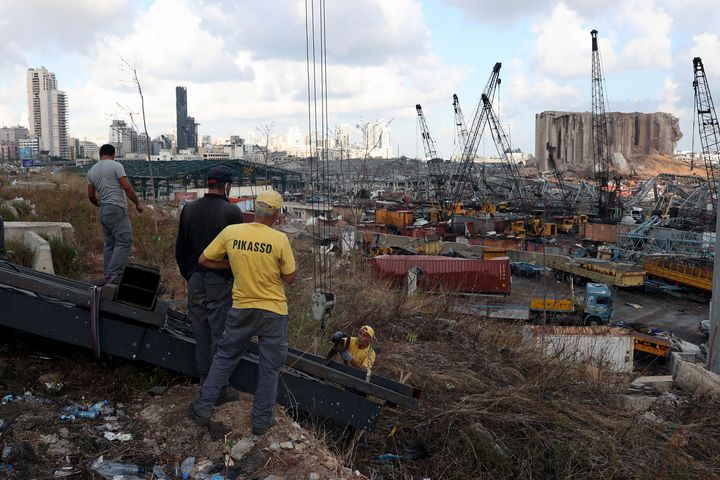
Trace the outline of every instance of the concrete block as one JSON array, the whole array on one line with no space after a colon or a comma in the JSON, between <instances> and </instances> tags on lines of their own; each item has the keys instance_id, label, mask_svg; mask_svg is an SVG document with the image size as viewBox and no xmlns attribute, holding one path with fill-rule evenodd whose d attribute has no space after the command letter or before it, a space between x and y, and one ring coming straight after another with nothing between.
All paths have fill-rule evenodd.
<instances>
[{"instance_id":1,"label":"concrete block","mask_svg":"<svg viewBox=\"0 0 720 480\"><path fill-rule=\"evenodd\" d=\"M686 362L695 363L696 352L671 352L670 357L670 361L671 373L673 376L677 373L677 368L680 362Z\"/></svg>"},{"instance_id":2,"label":"concrete block","mask_svg":"<svg viewBox=\"0 0 720 480\"><path fill-rule=\"evenodd\" d=\"M16 240L24 241L25 232L32 231L41 235L45 235L49 237L54 236L59 237L67 242L72 239L73 229L72 224L65 222L5 222L5 241Z\"/></svg>"},{"instance_id":3,"label":"concrete block","mask_svg":"<svg viewBox=\"0 0 720 480\"><path fill-rule=\"evenodd\" d=\"M33 231L26 231L24 237L25 243L33 250L34 254L33 269L47 273L54 274L54 270L52 260L52 256L50 246L48 242Z\"/></svg>"},{"instance_id":4,"label":"concrete block","mask_svg":"<svg viewBox=\"0 0 720 480\"><path fill-rule=\"evenodd\" d=\"M653 396L624 394L619 396L619 399L627 409L635 413L642 413L650 410L658 397Z\"/></svg>"},{"instance_id":5,"label":"concrete block","mask_svg":"<svg viewBox=\"0 0 720 480\"><path fill-rule=\"evenodd\" d=\"M674 377L676 385L682 389L693 394L707 397L711 399L720 399L720 376L704 368L704 366L688 362L680 362L677 367L677 371Z\"/></svg>"},{"instance_id":6,"label":"concrete block","mask_svg":"<svg viewBox=\"0 0 720 480\"><path fill-rule=\"evenodd\" d=\"M672 375L665 375L661 376L645 376L639 377L632 382L631 386L636 387L650 387L659 393L670 392L673 388L674 380Z\"/></svg>"}]
</instances>

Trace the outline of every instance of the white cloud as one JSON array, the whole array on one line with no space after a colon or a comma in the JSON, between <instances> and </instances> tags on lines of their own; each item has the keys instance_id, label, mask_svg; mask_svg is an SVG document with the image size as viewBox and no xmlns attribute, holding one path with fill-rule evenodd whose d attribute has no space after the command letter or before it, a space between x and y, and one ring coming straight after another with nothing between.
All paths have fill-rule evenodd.
<instances>
[{"instance_id":1,"label":"white cloud","mask_svg":"<svg viewBox=\"0 0 720 480\"><path fill-rule=\"evenodd\" d=\"M668 68L672 66L670 33L672 29L672 17L662 9L649 0L637 0L622 4L620 17L630 30L637 33L622 49L622 63L637 68L647 67L656 68Z\"/></svg>"},{"instance_id":2,"label":"white cloud","mask_svg":"<svg viewBox=\"0 0 720 480\"><path fill-rule=\"evenodd\" d=\"M691 71L690 62L692 58L699 57L702 59L705 72L709 80L714 79L720 80L720 37L713 33L706 32L693 36L693 44L688 53L687 58L688 71ZM720 88L720 85L711 85L711 88L716 89Z\"/></svg>"},{"instance_id":3,"label":"white cloud","mask_svg":"<svg viewBox=\"0 0 720 480\"><path fill-rule=\"evenodd\" d=\"M679 84L673 81L671 77L666 77L664 81L663 86L656 96L657 104L656 111L671 113L681 119L687 119L689 115L689 109L682 106L685 102Z\"/></svg>"}]
</instances>

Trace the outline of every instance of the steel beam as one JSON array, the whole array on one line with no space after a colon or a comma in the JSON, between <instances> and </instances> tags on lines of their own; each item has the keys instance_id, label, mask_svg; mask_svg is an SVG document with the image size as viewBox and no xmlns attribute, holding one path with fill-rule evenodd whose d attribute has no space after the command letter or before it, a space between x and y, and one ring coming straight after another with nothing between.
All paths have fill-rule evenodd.
<instances>
[{"instance_id":1,"label":"steel beam","mask_svg":"<svg viewBox=\"0 0 720 480\"><path fill-rule=\"evenodd\" d=\"M67 302L50 300L6 288L0 288L0 325L89 349L92 345L89 311ZM124 358L145 362L192 376L198 377L194 357L194 340L167 333L146 325L130 323L106 314L101 313L99 334L101 352ZM358 428L373 430L380 412L381 404L352 392L315 379L286 367L281 375L277 401L281 404ZM231 378L232 385L242 391L254 392L257 385L257 360L248 356L242 360Z\"/></svg>"}]
</instances>

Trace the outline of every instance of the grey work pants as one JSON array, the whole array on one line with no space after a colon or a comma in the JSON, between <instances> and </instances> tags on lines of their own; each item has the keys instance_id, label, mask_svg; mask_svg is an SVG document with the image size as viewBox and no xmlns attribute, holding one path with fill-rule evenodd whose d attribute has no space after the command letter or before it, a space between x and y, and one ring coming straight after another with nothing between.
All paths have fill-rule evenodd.
<instances>
[{"instance_id":1,"label":"grey work pants","mask_svg":"<svg viewBox=\"0 0 720 480\"><path fill-rule=\"evenodd\" d=\"M196 343L195 357L202 384L209 373L213 357L217 349L217 344L221 338L224 330L226 317L232 305L232 278L226 278L212 271L194 271L188 281L188 302L187 315L193 330Z\"/></svg>"},{"instance_id":2,"label":"grey work pants","mask_svg":"<svg viewBox=\"0 0 720 480\"><path fill-rule=\"evenodd\" d=\"M209 374L202 386L200 396L195 402L195 411L201 415L210 415L212 408L222 389L239 363L253 336L258 335L259 366L258 384L251 413L253 428L263 428L269 426L272 416L272 408L276 400L279 374L287 356L288 342L288 316L259 309L231 309L228 313L223 336L218 345Z\"/></svg>"},{"instance_id":3,"label":"grey work pants","mask_svg":"<svg viewBox=\"0 0 720 480\"><path fill-rule=\"evenodd\" d=\"M98 218L103 230L104 238L103 263L104 273L106 278L115 277L116 281L120 279L124 268L128 263L129 256L132 243L132 230L127 210L119 206L112 204L101 204L99 209Z\"/></svg>"}]
</instances>

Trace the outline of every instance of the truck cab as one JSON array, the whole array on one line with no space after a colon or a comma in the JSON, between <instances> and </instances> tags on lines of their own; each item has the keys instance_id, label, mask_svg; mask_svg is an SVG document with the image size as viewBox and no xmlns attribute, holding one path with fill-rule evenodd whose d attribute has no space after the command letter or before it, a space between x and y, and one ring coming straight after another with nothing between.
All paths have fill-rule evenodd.
<instances>
[{"instance_id":1,"label":"truck cab","mask_svg":"<svg viewBox=\"0 0 720 480\"><path fill-rule=\"evenodd\" d=\"M586 283L583 307L583 323L586 325L603 325L608 324L612 315L613 305L612 294L608 285L601 283Z\"/></svg>"}]
</instances>

